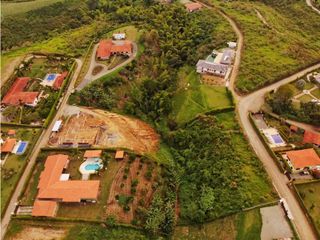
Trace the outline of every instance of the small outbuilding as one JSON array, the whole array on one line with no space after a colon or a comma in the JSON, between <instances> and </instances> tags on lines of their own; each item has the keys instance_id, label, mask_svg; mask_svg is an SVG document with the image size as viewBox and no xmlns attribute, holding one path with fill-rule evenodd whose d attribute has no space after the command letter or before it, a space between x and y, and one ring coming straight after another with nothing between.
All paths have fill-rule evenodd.
<instances>
[{"instance_id":1,"label":"small outbuilding","mask_svg":"<svg viewBox=\"0 0 320 240\"><path fill-rule=\"evenodd\" d=\"M7 133L8 136L15 136L16 132L14 129L9 129Z\"/></svg>"},{"instance_id":2,"label":"small outbuilding","mask_svg":"<svg viewBox=\"0 0 320 240\"><path fill-rule=\"evenodd\" d=\"M123 160L124 158L124 151L120 150L117 150L115 155L115 159L118 160Z\"/></svg>"},{"instance_id":3,"label":"small outbuilding","mask_svg":"<svg viewBox=\"0 0 320 240\"><path fill-rule=\"evenodd\" d=\"M126 34L124 33L114 33L113 35L113 39L116 40L124 40L126 38Z\"/></svg>"},{"instance_id":4,"label":"small outbuilding","mask_svg":"<svg viewBox=\"0 0 320 240\"><path fill-rule=\"evenodd\" d=\"M237 43L235 42L228 42L227 44L229 48L234 49L237 47Z\"/></svg>"},{"instance_id":5,"label":"small outbuilding","mask_svg":"<svg viewBox=\"0 0 320 240\"><path fill-rule=\"evenodd\" d=\"M61 127L62 121L63 120L57 120L54 125L52 129L52 132L58 132Z\"/></svg>"},{"instance_id":6,"label":"small outbuilding","mask_svg":"<svg viewBox=\"0 0 320 240\"><path fill-rule=\"evenodd\" d=\"M190 13L193 12L200 10L202 7L203 6L199 3L193 2L189 2L191 3L186 3L185 6Z\"/></svg>"}]
</instances>

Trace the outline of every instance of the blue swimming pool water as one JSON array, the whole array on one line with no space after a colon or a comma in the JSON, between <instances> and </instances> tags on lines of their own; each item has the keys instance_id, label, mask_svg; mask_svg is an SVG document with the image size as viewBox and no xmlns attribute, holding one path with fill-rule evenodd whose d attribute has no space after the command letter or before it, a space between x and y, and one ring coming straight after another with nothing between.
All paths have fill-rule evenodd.
<instances>
[{"instance_id":1,"label":"blue swimming pool water","mask_svg":"<svg viewBox=\"0 0 320 240\"><path fill-rule=\"evenodd\" d=\"M100 165L98 164L89 164L85 166L85 170L96 170L100 169Z\"/></svg>"},{"instance_id":2,"label":"blue swimming pool water","mask_svg":"<svg viewBox=\"0 0 320 240\"><path fill-rule=\"evenodd\" d=\"M16 153L18 154L22 154L25 150L27 146L28 142L21 142L18 148Z\"/></svg>"},{"instance_id":3,"label":"blue swimming pool water","mask_svg":"<svg viewBox=\"0 0 320 240\"><path fill-rule=\"evenodd\" d=\"M47 78L48 81L50 81L54 80L56 75L54 74L49 74Z\"/></svg>"},{"instance_id":4,"label":"blue swimming pool water","mask_svg":"<svg viewBox=\"0 0 320 240\"><path fill-rule=\"evenodd\" d=\"M280 144L284 142L279 134L275 134L277 135L273 135L271 136L276 144Z\"/></svg>"}]
</instances>

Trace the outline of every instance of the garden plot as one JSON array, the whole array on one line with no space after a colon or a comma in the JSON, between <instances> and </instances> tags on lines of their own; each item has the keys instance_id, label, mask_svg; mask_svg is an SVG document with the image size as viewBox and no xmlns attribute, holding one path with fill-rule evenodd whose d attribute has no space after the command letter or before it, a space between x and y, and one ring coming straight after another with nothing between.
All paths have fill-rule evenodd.
<instances>
[{"instance_id":1,"label":"garden plot","mask_svg":"<svg viewBox=\"0 0 320 240\"><path fill-rule=\"evenodd\" d=\"M66 143L75 146L82 144L87 144L97 146L115 148L127 148L139 153L156 151L158 147L159 137L155 131L147 124L137 119L132 118L113 113L107 112L101 110L75 107L70 107L65 110L66 118L60 131L52 134L49 141L49 145L57 147L66 144Z\"/></svg>"},{"instance_id":2,"label":"garden plot","mask_svg":"<svg viewBox=\"0 0 320 240\"><path fill-rule=\"evenodd\" d=\"M135 156L130 156L131 159L127 160L123 160L119 169L112 183L108 199L106 212L108 216L112 216L116 217L118 221L126 223L131 223L131 221L135 219L137 220L137 216L135 216L136 211L139 207L148 208L152 199L153 193L155 189L153 187L157 178L157 173L154 164L150 162L146 162L141 158L135 158Z\"/></svg>"},{"instance_id":3,"label":"garden plot","mask_svg":"<svg viewBox=\"0 0 320 240\"><path fill-rule=\"evenodd\" d=\"M66 235L67 231L66 229L62 229L48 228L38 227L28 226L23 228L23 230L13 237L9 237L8 239L13 240L22 240L26 239L39 240L50 240L54 239L57 240L64 239Z\"/></svg>"}]
</instances>

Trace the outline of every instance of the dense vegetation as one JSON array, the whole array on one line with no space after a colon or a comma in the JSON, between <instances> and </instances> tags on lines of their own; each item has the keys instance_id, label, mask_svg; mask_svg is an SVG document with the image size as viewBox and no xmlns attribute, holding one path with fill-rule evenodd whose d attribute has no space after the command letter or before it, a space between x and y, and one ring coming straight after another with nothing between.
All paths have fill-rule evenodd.
<instances>
[{"instance_id":1,"label":"dense vegetation","mask_svg":"<svg viewBox=\"0 0 320 240\"><path fill-rule=\"evenodd\" d=\"M248 1L244 0L230 1L222 1L212 0L215 4L219 4L238 24L244 35L244 48L242 56L239 75L236 86L241 92L249 92L278 80L320 60L320 30L320 16L316 12L311 10L306 4L304 0L287 0L283 1L275 0L264 0ZM263 18L259 17L258 12ZM262 22L264 18L266 23Z\"/></svg>"},{"instance_id":2,"label":"dense vegetation","mask_svg":"<svg viewBox=\"0 0 320 240\"><path fill-rule=\"evenodd\" d=\"M251 193L248 192L248 186L253 179L249 177L251 175L243 169L253 167L259 176L263 176L262 168L255 157L249 153L249 155L241 155L242 149L237 148L234 139L238 138L237 134L226 130L225 127L219 124L214 116L202 116L185 127L172 132L168 135L167 142L171 147L171 151L176 162L177 171L180 175L179 199L180 199L181 218L193 222L203 222L209 219L214 219L238 211L243 208L250 206L258 201L262 202L269 198L269 192L263 192L262 188L256 186L259 193L251 189Z\"/></svg>"},{"instance_id":3,"label":"dense vegetation","mask_svg":"<svg viewBox=\"0 0 320 240\"><path fill-rule=\"evenodd\" d=\"M268 95L266 100L276 114L289 118L304 122L313 124L318 125L320 124L320 106L317 102L312 102L300 103L298 108L294 106L292 99L294 95L295 91L294 86L290 84L280 87L276 92Z\"/></svg>"},{"instance_id":4,"label":"dense vegetation","mask_svg":"<svg viewBox=\"0 0 320 240\"><path fill-rule=\"evenodd\" d=\"M58 33L61 33L67 30L78 28L83 25L91 22L93 18L90 16L88 6L84 1L69 0L64 2L58 2L51 5L22 14L7 17L2 20L2 34L1 39L2 41L1 50L7 50L13 47L29 45L34 42L51 38Z\"/></svg>"}]
</instances>

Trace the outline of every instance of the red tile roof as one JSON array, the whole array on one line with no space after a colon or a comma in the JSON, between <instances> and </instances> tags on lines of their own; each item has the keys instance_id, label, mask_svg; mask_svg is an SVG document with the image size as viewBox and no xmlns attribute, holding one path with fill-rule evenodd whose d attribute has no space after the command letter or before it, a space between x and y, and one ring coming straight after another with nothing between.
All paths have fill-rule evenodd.
<instances>
[{"instance_id":1,"label":"red tile roof","mask_svg":"<svg viewBox=\"0 0 320 240\"><path fill-rule=\"evenodd\" d=\"M293 125L291 125L290 128L291 131L296 132L299 130L297 126Z\"/></svg>"},{"instance_id":2,"label":"red tile roof","mask_svg":"<svg viewBox=\"0 0 320 240\"><path fill-rule=\"evenodd\" d=\"M61 74L61 75L57 77L53 85L53 87L55 90L60 89L62 85L65 78L67 77L68 73L67 71L66 71Z\"/></svg>"},{"instance_id":3,"label":"red tile roof","mask_svg":"<svg viewBox=\"0 0 320 240\"><path fill-rule=\"evenodd\" d=\"M303 143L310 143L318 145L320 145L320 133L313 132L309 131L305 131L303 141Z\"/></svg>"},{"instance_id":4,"label":"red tile roof","mask_svg":"<svg viewBox=\"0 0 320 240\"><path fill-rule=\"evenodd\" d=\"M100 181L91 180L89 181L76 180L60 181L60 177L64 168L65 168L69 161L68 156L63 154L54 155L48 156L45 164L45 168L40 176L40 180L38 186L39 192L37 198L43 200L48 199L60 200L63 202L79 202L84 199L96 200L98 196Z\"/></svg>"},{"instance_id":5,"label":"red tile roof","mask_svg":"<svg viewBox=\"0 0 320 240\"><path fill-rule=\"evenodd\" d=\"M320 159L319 157L313 148L308 149L298 150L297 150L285 152L288 158L292 164L295 169L299 169L298 168L302 169L306 167L320 166Z\"/></svg>"},{"instance_id":6,"label":"red tile roof","mask_svg":"<svg viewBox=\"0 0 320 240\"><path fill-rule=\"evenodd\" d=\"M132 45L130 41L124 41L120 44L116 44L110 40L101 40L98 47L97 52L97 57L102 59L106 59L110 57L112 55L110 54L123 53L132 53Z\"/></svg>"},{"instance_id":7,"label":"red tile roof","mask_svg":"<svg viewBox=\"0 0 320 240\"><path fill-rule=\"evenodd\" d=\"M13 149L16 143L16 139L12 138L13 139L7 139L3 144L1 147L1 152L6 153L12 152Z\"/></svg>"},{"instance_id":8,"label":"red tile roof","mask_svg":"<svg viewBox=\"0 0 320 240\"><path fill-rule=\"evenodd\" d=\"M41 216L50 217L54 217L56 213L58 205L56 202L52 201L46 201L36 200L34 203L34 205L32 211L32 216Z\"/></svg>"},{"instance_id":9,"label":"red tile roof","mask_svg":"<svg viewBox=\"0 0 320 240\"><path fill-rule=\"evenodd\" d=\"M202 8L202 5L200 3L196 3L192 2L193 3L186 3L185 6L188 10L188 11L192 12L194 11Z\"/></svg>"},{"instance_id":10,"label":"red tile roof","mask_svg":"<svg viewBox=\"0 0 320 240\"><path fill-rule=\"evenodd\" d=\"M101 156L102 152L102 150L87 150L86 152L85 150L84 157L87 158L93 158L97 157L97 158Z\"/></svg>"},{"instance_id":11,"label":"red tile roof","mask_svg":"<svg viewBox=\"0 0 320 240\"><path fill-rule=\"evenodd\" d=\"M2 101L3 104L10 105L18 105L22 103L31 104L32 104L37 97L39 93L37 92L23 92L24 89L27 85L31 78L27 77L20 77L22 78L17 78L7 93L4 97Z\"/></svg>"},{"instance_id":12,"label":"red tile roof","mask_svg":"<svg viewBox=\"0 0 320 240\"><path fill-rule=\"evenodd\" d=\"M16 133L17 132L13 129L9 129L7 133L9 135L15 135Z\"/></svg>"}]
</instances>

